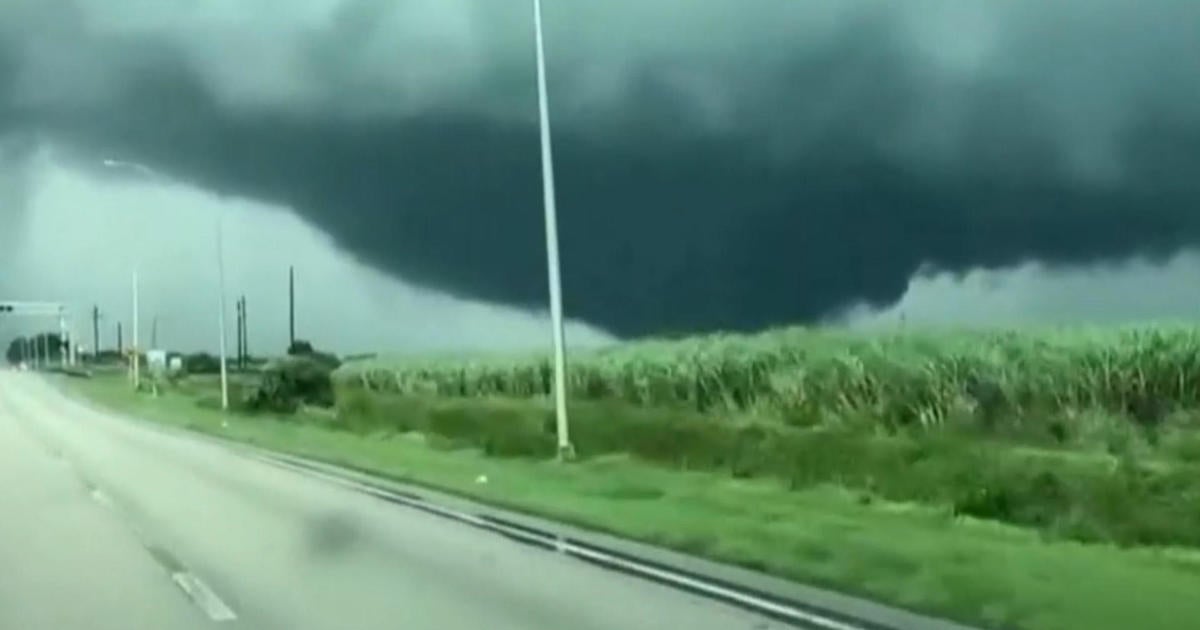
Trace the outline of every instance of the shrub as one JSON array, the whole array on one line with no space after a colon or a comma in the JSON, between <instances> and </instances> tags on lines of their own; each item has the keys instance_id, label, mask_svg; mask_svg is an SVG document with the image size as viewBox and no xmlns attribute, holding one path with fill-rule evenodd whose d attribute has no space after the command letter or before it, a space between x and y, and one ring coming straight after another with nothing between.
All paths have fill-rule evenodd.
<instances>
[{"instance_id":1,"label":"shrub","mask_svg":"<svg viewBox=\"0 0 1200 630\"><path fill-rule=\"evenodd\" d=\"M310 342L303 340L293 340L289 346L286 353L290 356L303 355L311 355L314 351L314 347Z\"/></svg>"},{"instance_id":2,"label":"shrub","mask_svg":"<svg viewBox=\"0 0 1200 630\"><path fill-rule=\"evenodd\" d=\"M324 407L332 407L335 401L331 377L332 369L326 364L309 357L290 357L268 363L263 369L259 383L250 393L246 400L248 409L256 411L268 411L284 413L293 413L301 404Z\"/></svg>"},{"instance_id":3,"label":"shrub","mask_svg":"<svg viewBox=\"0 0 1200 630\"><path fill-rule=\"evenodd\" d=\"M302 340L295 340L289 347L287 351L287 355L293 357L303 357L311 359L329 367L330 371L335 370L341 365L341 361L334 354L317 351L310 342Z\"/></svg>"},{"instance_id":4,"label":"shrub","mask_svg":"<svg viewBox=\"0 0 1200 630\"><path fill-rule=\"evenodd\" d=\"M218 374L220 371L220 362L219 358L207 353L195 353L184 356L183 363L184 371L190 374Z\"/></svg>"}]
</instances>

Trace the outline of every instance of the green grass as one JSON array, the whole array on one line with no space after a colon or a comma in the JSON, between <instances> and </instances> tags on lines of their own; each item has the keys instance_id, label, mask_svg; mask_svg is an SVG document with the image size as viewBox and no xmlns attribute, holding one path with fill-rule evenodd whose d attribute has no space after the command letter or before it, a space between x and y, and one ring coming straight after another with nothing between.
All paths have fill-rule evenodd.
<instances>
[{"instance_id":1,"label":"green grass","mask_svg":"<svg viewBox=\"0 0 1200 630\"><path fill-rule=\"evenodd\" d=\"M463 443L447 436L472 419L457 417L450 406L426 415L443 417L442 435L400 432L405 420L397 417L391 425L369 425L350 431L331 428L332 420L321 413L287 418L229 416L197 405L193 396L168 392L162 397L134 396L120 379L100 378L66 383L97 403L150 420L327 461L632 538L965 621L1032 630L1122 630L1133 627L1178 630L1200 627L1200 554L1177 549L1127 549L1054 540L1025 529L954 516L949 509L886 501L822 482L799 488L773 477L735 479L726 471L674 470L620 454L598 455L576 464L562 465L535 458L485 456L483 449L453 448ZM485 401L501 408L500 415L519 413L513 402ZM1069 455L1087 464L1104 456ZM481 473L490 479L485 485L474 482Z\"/></svg>"},{"instance_id":2,"label":"green grass","mask_svg":"<svg viewBox=\"0 0 1200 630\"><path fill-rule=\"evenodd\" d=\"M830 483L890 500L943 506L957 513L1037 528L1048 535L1090 542L1200 546L1200 464L1185 455L1200 436L1190 416L1180 416L1159 431L1155 448L1148 433L1119 418L1099 414L1076 422L1096 435L1082 437L1073 450L1057 446L1048 436L1043 446L1000 438L968 427L931 432L879 433L858 426L798 428L752 419L714 419L693 411L649 408L611 401L577 401L570 404L571 440L582 459L626 453L670 470L717 473L736 478L772 478L796 490ZM348 388L338 392L337 427L362 433L389 431L426 433L458 447L480 449L484 454L501 457L552 457L556 450L554 413L547 403L527 400L404 396Z\"/></svg>"},{"instance_id":3,"label":"green grass","mask_svg":"<svg viewBox=\"0 0 1200 630\"><path fill-rule=\"evenodd\" d=\"M1121 328L1065 328L1012 330L931 330L866 334L843 330L790 328L749 335L715 335L632 342L572 355L569 382L574 443L586 454L625 452L674 469L724 472L734 477L773 477L797 489L824 482L875 492L888 499L954 506L957 512L1035 528L1046 534L1088 542L1200 546L1200 326L1158 325ZM553 431L539 428L536 409L521 411L519 402L544 409L552 372L545 356L484 355L377 359L349 363L334 373L348 417L404 417L411 428L446 436L496 455L552 453ZM432 402L396 406L391 399ZM494 411L502 399L506 418Z\"/></svg>"}]
</instances>

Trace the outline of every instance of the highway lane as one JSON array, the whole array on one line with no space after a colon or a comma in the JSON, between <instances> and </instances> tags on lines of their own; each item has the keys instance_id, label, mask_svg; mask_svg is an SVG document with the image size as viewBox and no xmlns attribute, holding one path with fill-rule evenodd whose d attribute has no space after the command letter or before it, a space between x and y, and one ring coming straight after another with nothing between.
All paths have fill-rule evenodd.
<instances>
[{"instance_id":1,"label":"highway lane","mask_svg":"<svg viewBox=\"0 0 1200 630\"><path fill-rule=\"evenodd\" d=\"M616 573L415 510L407 509L236 454L218 444L158 430L90 409L63 396L36 375L0 372L0 610L0 628L152 628L167 630L213 627L279 629L401 628L518 630L763 629L785 626L739 609Z\"/></svg>"},{"instance_id":2,"label":"highway lane","mask_svg":"<svg viewBox=\"0 0 1200 630\"><path fill-rule=\"evenodd\" d=\"M205 618L181 597L167 576L114 513L100 508L88 489L63 460L50 456L0 405L0 629L91 628L98 630L137 628L206 628Z\"/></svg>"}]
</instances>

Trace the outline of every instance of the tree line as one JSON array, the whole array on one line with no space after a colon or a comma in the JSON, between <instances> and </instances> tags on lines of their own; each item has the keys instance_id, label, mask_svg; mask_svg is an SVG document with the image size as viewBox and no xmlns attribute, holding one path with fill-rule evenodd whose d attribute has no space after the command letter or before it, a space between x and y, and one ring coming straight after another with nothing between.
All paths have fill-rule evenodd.
<instances>
[{"instance_id":1,"label":"tree line","mask_svg":"<svg viewBox=\"0 0 1200 630\"><path fill-rule=\"evenodd\" d=\"M34 358L40 356L51 361L60 361L69 350L69 343L64 340L60 334L48 332L26 337L22 336L11 340L6 350L5 357L8 363L15 365L24 362L32 362Z\"/></svg>"}]
</instances>

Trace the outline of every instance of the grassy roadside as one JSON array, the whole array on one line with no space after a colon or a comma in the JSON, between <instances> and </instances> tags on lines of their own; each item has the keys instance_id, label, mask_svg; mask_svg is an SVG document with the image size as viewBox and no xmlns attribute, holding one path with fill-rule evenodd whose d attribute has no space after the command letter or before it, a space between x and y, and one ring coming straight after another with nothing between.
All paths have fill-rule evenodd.
<instances>
[{"instance_id":1,"label":"grassy roadside","mask_svg":"<svg viewBox=\"0 0 1200 630\"><path fill-rule=\"evenodd\" d=\"M380 433L364 435L324 428L315 422L235 416L222 428L223 414L197 406L193 397L171 392L158 398L132 396L119 377L69 381L69 386L99 404L150 420L236 439L284 452L350 465L386 476L453 491L491 503L535 513L837 589L970 622L1035 630L1142 628L1182 629L1200 626L1200 554L1163 550L1120 550L1107 546L1045 541L1030 531L950 516L947 511L878 501L864 503L858 495L828 486L794 491L775 481L734 479L720 474L674 472L619 456L607 456L569 466L532 460L488 458L476 451L435 449L413 434ZM474 483L480 474L488 475L489 484Z\"/></svg>"}]
</instances>

